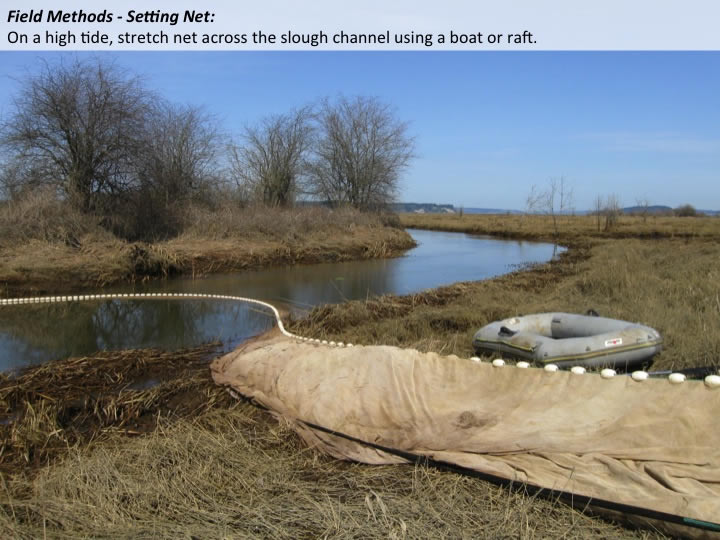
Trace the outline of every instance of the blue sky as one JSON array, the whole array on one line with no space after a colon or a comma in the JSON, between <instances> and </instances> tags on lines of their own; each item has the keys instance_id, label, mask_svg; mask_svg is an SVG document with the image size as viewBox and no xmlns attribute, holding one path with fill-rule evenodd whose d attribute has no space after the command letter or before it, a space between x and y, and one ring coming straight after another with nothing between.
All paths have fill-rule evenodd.
<instances>
[{"instance_id":1,"label":"blue sky","mask_svg":"<svg viewBox=\"0 0 720 540\"><path fill-rule=\"evenodd\" d=\"M147 84L173 101L202 105L220 120L225 130L232 133L266 115L280 113L325 96L366 94L379 97L395 106L399 117L410 123L410 132L416 137L418 157L402 178L401 201L434 202L477 207L522 209L532 185L544 186L550 178L563 176L574 186L576 209L589 209L596 195L617 194L626 207L645 197L653 204L679 205L687 202L703 209L720 209L720 52L233 52L126 52L100 54L143 76ZM64 53L4 52L0 56L0 113L4 116L12 110L12 97L19 89L16 79L37 70L44 60L56 62ZM84 58L88 53L68 53Z\"/></svg>"}]
</instances>

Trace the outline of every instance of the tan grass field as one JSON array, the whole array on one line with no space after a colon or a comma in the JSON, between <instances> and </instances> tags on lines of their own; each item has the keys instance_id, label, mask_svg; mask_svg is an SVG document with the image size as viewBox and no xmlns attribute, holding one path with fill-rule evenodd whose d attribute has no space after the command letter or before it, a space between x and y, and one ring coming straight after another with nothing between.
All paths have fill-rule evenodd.
<instances>
[{"instance_id":1,"label":"tan grass field","mask_svg":"<svg viewBox=\"0 0 720 540\"><path fill-rule=\"evenodd\" d=\"M609 230L605 228L605 218L590 215L582 216L558 215L555 227L552 217L545 215L497 214L401 214L400 219L403 225L410 228L461 232L502 237L533 239L558 239L564 242L593 239L610 238L717 238L720 233L720 217L689 217L620 215L615 223Z\"/></svg>"},{"instance_id":2,"label":"tan grass field","mask_svg":"<svg viewBox=\"0 0 720 540\"><path fill-rule=\"evenodd\" d=\"M336 461L306 449L284 424L248 403L236 403L212 383L202 356L212 356L212 351L204 349L170 356L148 351L108 353L93 358L68 360L0 381L1 446L0 534L10 537L145 536L217 537L450 538L586 538L659 537L652 529L637 530L592 517L558 502L499 487L451 472L412 466L373 467ZM472 335L480 325L511 315L555 310L583 312L592 307L602 315L643 322L661 331L665 348L652 368L677 368L720 364L720 220L709 218L664 218L657 230L645 229L652 219L633 218L624 233L581 234L586 218L567 219L568 233L559 239L571 248L556 261L486 281L463 283L404 297L393 296L315 308L306 318L290 322L290 330L306 335L365 344L380 343L470 356ZM519 238L548 238L554 228L538 217L532 232L514 228L517 216L409 216L401 217L407 226L488 233L496 229ZM131 383L149 373L165 381L148 390L132 390Z\"/></svg>"}]
</instances>

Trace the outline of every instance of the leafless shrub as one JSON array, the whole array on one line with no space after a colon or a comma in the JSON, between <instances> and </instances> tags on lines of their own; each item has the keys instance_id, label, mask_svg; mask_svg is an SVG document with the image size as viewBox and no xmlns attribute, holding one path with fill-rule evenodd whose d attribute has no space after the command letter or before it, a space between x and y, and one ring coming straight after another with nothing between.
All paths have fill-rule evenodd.
<instances>
[{"instance_id":1,"label":"leafless shrub","mask_svg":"<svg viewBox=\"0 0 720 540\"><path fill-rule=\"evenodd\" d=\"M616 225L620 215L622 214L622 208L618 194L611 194L607 196L603 210L605 218L605 230L608 231L612 230Z\"/></svg>"},{"instance_id":2,"label":"leafless shrub","mask_svg":"<svg viewBox=\"0 0 720 540\"><path fill-rule=\"evenodd\" d=\"M191 201L206 193L214 183L218 168L219 140L218 129L213 119L199 108L190 106L178 106L164 103L156 108L153 115L149 118L146 130L146 143L142 153L139 175L143 190L153 192L161 197L166 204L172 201Z\"/></svg>"},{"instance_id":3,"label":"leafless shrub","mask_svg":"<svg viewBox=\"0 0 720 540\"><path fill-rule=\"evenodd\" d=\"M188 205L208 203L217 181L218 161L220 144L217 126L214 119L197 107L172 105L167 103L159 103L147 119L144 138L147 142L138 157L138 186L131 194L130 205L134 211L116 224L122 237L149 240L177 235L182 231L183 215Z\"/></svg>"},{"instance_id":4,"label":"leafless shrub","mask_svg":"<svg viewBox=\"0 0 720 540\"><path fill-rule=\"evenodd\" d=\"M646 222L649 214L649 208L650 204L647 198L648 197L636 198L637 213L642 217L644 223Z\"/></svg>"},{"instance_id":5,"label":"leafless shrub","mask_svg":"<svg viewBox=\"0 0 720 540\"><path fill-rule=\"evenodd\" d=\"M573 189L564 177L550 179L545 189L539 189L533 184L531 191L526 200L527 213L541 213L550 216L552 220L555 236L559 236L558 214L562 215L575 210L573 207L574 196Z\"/></svg>"},{"instance_id":6,"label":"leafless shrub","mask_svg":"<svg viewBox=\"0 0 720 540\"><path fill-rule=\"evenodd\" d=\"M313 141L313 128L310 122L311 108L305 107L288 113L265 118L259 125L245 128L242 146L232 146L230 152L231 175L240 189L246 193L250 200L261 202L269 206L292 206L307 168L307 157Z\"/></svg>"},{"instance_id":7,"label":"leafless shrub","mask_svg":"<svg viewBox=\"0 0 720 540\"><path fill-rule=\"evenodd\" d=\"M593 202L593 214L595 215L596 219L597 232L601 232L601 225L603 213L604 203L604 199L602 195L597 195Z\"/></svg>"}]
</instances>

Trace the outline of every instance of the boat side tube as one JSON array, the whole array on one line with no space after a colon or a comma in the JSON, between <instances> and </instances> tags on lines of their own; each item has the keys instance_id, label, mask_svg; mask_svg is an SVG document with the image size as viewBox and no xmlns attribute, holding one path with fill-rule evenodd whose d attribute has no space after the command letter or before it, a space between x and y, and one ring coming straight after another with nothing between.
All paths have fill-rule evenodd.
<instances>
[{"instance_id":1,"label":"boat side tube","mask_svg":"<svg viewBox=\"0 0 720 540\"><path fill-rule=\"evenodd\" d=\"M564 313L544 313L506 319L492 323L480 329L474 336L473 345L477 352L495 352L544 365L552 363L562 367L582 366L587 367L614 367L629 368L649 361L662 347L662 339L657 331L647 326L620 320L607 318Z\"/></svg>"}]
</instances>

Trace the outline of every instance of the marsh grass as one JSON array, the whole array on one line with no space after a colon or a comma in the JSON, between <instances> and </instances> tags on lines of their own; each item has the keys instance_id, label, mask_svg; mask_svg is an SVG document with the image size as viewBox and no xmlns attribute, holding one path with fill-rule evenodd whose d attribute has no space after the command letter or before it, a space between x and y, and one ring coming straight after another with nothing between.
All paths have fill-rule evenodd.
<instances>
[{"instance_id":1,"label":"marsh grass","mask_svg":"<svg viewBox=\"0 0 720 540\"><path fill-rule=\"evenodd\" d=\"M321 231L334 232L350 232L359 228L383 227L391 221L380 213L361 212L351 207L328 208L321 206L312 206L292 208L271 208L261 205L253 205L243 208L230 204L223 204L211 209L200 207L191 207L186 218L186 224L180 238L196 237L216 239L257 236L264 238L272 238L280 240L293 240L308 234L317 233Z\"/></svg>"},{"instance_id":2,"label":"marsh grass","mask_svg":"<svg viewBox=\"0 0 720 540\"><path fill-rule=\"evenodd\" d=\"M77 211L57 198L53 190L46 188L42 188L27 193L25 197L17 201L0 201L0 248L10 248L19 244L30 242L43 242L66 245L78 245L81 238L91 236L98 240L108 240L113 238L112 234L100 228L100 220Z\"/></svg>"},{"instance_id":3,"label":"marsh grass","mask_svg":"<svg viewBox=\"0 0 720 540\"><path fill-rule=\"evenodd\" d=\"M594 238L602 239L615 238L717 238L720 234L720 217L709 217L643 216L627 215L618 216L613 227L605 230L604 221L599 228L596 216L581 216L563 215L557 216L557 230L551 216L541 215L495 214L467 214L463 215L453 214L400 214L400 222L407 227L435 230L452 231L511 238L553 240L564 242L583 241Z\"/></svg>"}]
</instances>

